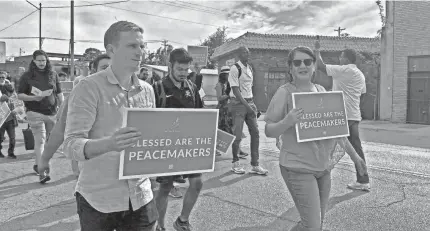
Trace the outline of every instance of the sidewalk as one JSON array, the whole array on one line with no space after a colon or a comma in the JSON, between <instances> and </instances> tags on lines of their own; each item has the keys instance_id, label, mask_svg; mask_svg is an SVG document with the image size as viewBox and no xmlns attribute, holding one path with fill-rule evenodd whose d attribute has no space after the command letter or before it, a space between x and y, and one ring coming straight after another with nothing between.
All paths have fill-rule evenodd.
<instances>
[{"instance_id":1,"label":"sidewalk","mask_svg":"<svg viewBox=\"0 0 430 231\"><path fill-rule=\"evenodd\" d=\"M430 231L430 170L428 166L430 159L430 150L370 143L364 143L364 149L372 153L369 157L372 191L368 193L348 190L345 186L354 180L355 171L348 157L344 157L332 172L332 187L328 212L324 226L325 230L336 231ZM216 158L216 172L204 174L204 187L190 219L195 231L288 231L299 219L298 212L285 185L280 174L278 163L279 154L275 147L274 140L264 136L264 124L260 123L261 144L260 149L260 161L270 172L268 176L238 175L230 173L231 161L231 153ZM45 185L40 185L31 168L33 164L31 152L26 152L23 148L21 129L17 129L18 160L0 159L0 231L79 231L79 224L73 192L75 183L70 166L70 161L56 154L52 162L52 181ZM170 199L166 222L168 231L173 231L172 224L181 211L182 199ZM415 170L427 174L420 177L410 175L407 171ZM244 150L248 151L249 137L244 142ZM187 184L181 185L181 192L185 192ZM249 170L249 158L244 163Z\"/></svg>"}]
</instances>

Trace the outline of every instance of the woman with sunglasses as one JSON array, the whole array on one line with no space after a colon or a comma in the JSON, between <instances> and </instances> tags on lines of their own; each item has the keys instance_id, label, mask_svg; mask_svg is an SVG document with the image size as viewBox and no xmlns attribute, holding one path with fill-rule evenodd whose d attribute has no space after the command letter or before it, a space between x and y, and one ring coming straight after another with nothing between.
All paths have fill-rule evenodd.
<instances>
[{"instance_id":1,"label":"woman with sunglasses","mask_svg":"<svg viewBox=\"0 0 430 231\"><path fill-rule=\"evenodd\" d=\"M20 80L18 92L18 99L23 100L25 105L28 122L33 134L35 143L34 149L36 156L33 170L38 174L37 168L44 146L46 140L55 123L55 117L59 106L63 101L60 84L57 73L53 71L47 54L41 50L36 50L33 54L33 58L30 63L28 71L23 74ZM41 95L42 92L48 92L51 90L53 91L48 95Z\"/></svg>"},{"instance_id":2,"label":"woman with sunglasses","mask_svg":"<svg viewBox=\"0 0 430 231\"><path fill-rule=\"evenodd\" d=\"M300 214L301 220L291 231L318 231L322 230L322 224L328 204L331 185L331 158L336 148L337 144L346 151L359 169L360 174L364 174L366 170L365 162L359 157L352 146L346 138L340 138L300 143L297 143L295 125L304 114L302 109L293 107L291 94L295 92L324 92L325 90L322 86L312 83L311 81L315 71L315 66L316 58L312 50L307 47L296 47L288 54L288 63L291 82L280 87L272 98L265 117L266 124L265 131L267 137L276 138L281 137L282 141L282 145L280 149L280 158L279 163L282 176Z\"/></svg>"}]
</instances>

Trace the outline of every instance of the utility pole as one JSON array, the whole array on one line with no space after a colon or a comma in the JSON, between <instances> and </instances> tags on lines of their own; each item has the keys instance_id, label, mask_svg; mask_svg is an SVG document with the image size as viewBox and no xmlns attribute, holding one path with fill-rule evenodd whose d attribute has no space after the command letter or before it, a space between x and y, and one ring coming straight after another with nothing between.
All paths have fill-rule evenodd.
<instances>
[{"instance_id":1,"label":"utility pole","mask_svg":"<svg viewBox=\"0 0 430 231\"><path fill-rule=\"evenodd\" d=\"M338 37L342 36L341 35L341 31L346 30L345 28L338 27L338 29L333 30L338 32Z\"/></svg>"},{"instance_id":2,"label":"utility pole","mask_svg":"<svg viewBox=\"0 0 430 231\"><path fill-rule=\"evenodd\" d=\"M74 2L75 1L71 0L71 19L70 38L70 76L72 81L74 81L75 77L74 60Z\"/></svg>"},{"instance_id":3,"label":"utility pole","mask_svg":"<svg viewBox=\"0 0 430 231\"><path fill-rule=\"evenodd\" d=\"M38 10L39 10L39 50L43 49L42 48L42 38L41 34L42 28L42 3L39 3L39 7L36 6L32 3L27 0L26 0L27 2L28 3L34 7Z\"/></svg>"},{"instance_id":4,"label":"utility pole","mask_svg":"<svg viewBox=\"0 0 430 231\"><path fill-rule=\"evenodd\" d=\"M22 56L23 52L24 53L26 52L21 48L19 48L19 56Z\"/></svg>"},{"instance_id":5,"label":"utility pole","mask_svg":"<svg viewBox=\"0 0 430 231\"><path fill-rule=\"evenodd\" d=\"M42 3L39 3L39 50L42 50L42 37L41 35L42 31L41 33L42 29Z\"/></svg>"},{"instance_id":6,"label":"utility pole","mask_svg":"<svg viewBox=\"0 0 430 231\"><path fill-rule=\"evenodd\" d=\"M168 61L167 50L167 45L168 41L167 40L163 40L162 42L164 46L164 50L165 60L165 65L167 66Z\"/></svg>"}]
</instances>

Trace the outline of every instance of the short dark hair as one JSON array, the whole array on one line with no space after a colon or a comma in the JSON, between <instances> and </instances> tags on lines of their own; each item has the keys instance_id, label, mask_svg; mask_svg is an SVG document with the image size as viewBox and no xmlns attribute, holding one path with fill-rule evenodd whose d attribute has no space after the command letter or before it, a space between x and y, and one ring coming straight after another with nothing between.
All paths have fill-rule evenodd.
<instances>
[{"instance_id":1,"label":"short dark hair","mask_svg":"<svg viewBox=\"0 0 430 231\"><path fill-rule=\"evenodd\" d=\"M189 55L188 51L183 48L177 48L173 50L172 50L169 57L169 61L172 65L176 62L183 64L185 64L189 63L193 61L193 58Z\"/></svg>"},{"instance_id":2,"label":"short dark hair","mask_svg":"<svg viewBox=\"0 0 430 231\"><path fill-rule=\"evenodd\" d=\"M97 69L100 61L104 59L111 59L109 58L111 57L106 54L100 54L102 55L98 55L92 62L93 68L96 69Z\"/></svg>"},{"instance_id":3,"label":"short dark hair","mask_svg":"<svg viewBox=\"0 0 430 231\"><path fill-rule=\"evenodd\" d=\"M57 74L59 75L57 76L67 76L67 74L63 72L61 72Z\"/></svg>"},{"instance_id":4,"label":"short dark hair","mask_svg":"<svg viewBox=\"0 0 430 231\"><path fill-rule=\"evenodd\" d=\"M8 75L7 71L4 70L0 70L0 74L3 74Z\"/></svg>"},{"instance_id":5,"label":"short dark hair","mask_svg":"<svg viewBox=\"0 0 430 231\"><path fill-rule=\"evenodd\" d=\"M352 49L346 49L342 52L344 53L344 57L346 57L350 62L352 64L356 63L357 55L356 51Z\"/></svg>"},{"instance_id":6,"label":"short dark hair","mask_svg":"<svg viewBox=\"0 0 430 231\"><path fill-rule=\"evenodd\" d=\"M140 70L140 73L144 72L142 71L147 71L148 73L148 69L144 67L143 66Z\"/></svg>"},{"instance_id":7,"label":"short dark hair","mask_svg":"<svg viewBox=\"0 0 430 231\"><path fill-rule=\"evenodd\" d=\"M114 23L113 23L105 33L104 38L104 45L106 49L109 44L114 44L118 42L119 40L119 36L121 32L128 32L132 31L144 33L144 30L140 27L134 23L126 21L119 21Z\"/></svg>"}]
</instances>

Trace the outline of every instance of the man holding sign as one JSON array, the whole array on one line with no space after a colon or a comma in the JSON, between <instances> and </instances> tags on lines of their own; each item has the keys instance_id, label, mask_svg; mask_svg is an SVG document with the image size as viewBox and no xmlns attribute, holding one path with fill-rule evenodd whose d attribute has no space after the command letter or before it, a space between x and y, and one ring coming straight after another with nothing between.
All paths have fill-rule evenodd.
<instances>
[{"instance_id":1,"label":"man holding sign","mask_svg":"<svg viewBox=\"0 0 430 231\"><path fill-rule=\"evenodd\" d=\"M150 181L147 177L143 178L124 180L119 180L120 152L127 148L135 145L141 138L141 134L136 128L128 127L122 127L123 115L126 107L141 108L150 108L155 107L155 99L152 87L147 83L138 79L134 73L138 70L144 50L143 29L135 24L127 21L117 21L105 32L104 43L107 53L111 58L111 66L102 71L82 80L71 93L69 97L67 119L65 133L64 149L67 156L82 163L82 168L76 186L76 198L81 227L81 231L123 230L140 231L153 231L158 217Z\"/></svg>"},{"instance_id":2,"label":"man holding sign","mask_svg":"<svg viewBox=\"0 0 430 231\"><path fill-rule=\"evenodd\" d=\"M157 107L166 108L203 108L203 104L196 85L187 79L189 67L193 59L185 49L179 48L180 49L175 49L170 53L169 64L169 75L153 85L157 101ZM185 195L181 214L176 220L173 227L178 231L186 231L190 230L190 224L188 220L191 212L199 196L203 184L201 177L201 173L183 175L184 178L188 178L190 185ZM164 221L168 203L168 196L173 187L173 183L175 176L170 176L166 177L158 177L157 180L160 184L160 188L156 198L156 202L159 215L158 226L159 231L165 230L165 225Z\"/></svg>"},{"instance_id":3,"label":"man holding sign","mask_svg":"<svg viewBox=\"0 0 430 231\"><path fill-rule=\"evenodd\" d=\"M345 98L345 105L350 135L348 138L353 147L363 160L365 160L365 156L362 148L361 141L359 137L359 123L361 119L360 103L361 95L366 92L366 88L365 77L361 71L356 67L356 52L351 49L345 49L339 58L340 62L340 65L326 65L323 61L319 52L320 46L320 42L316 40L315 45L317 60L317 68L327 75L333 77L333 91L343 91ZM353 189L366 191L370 190L369 177L367 173L361 177L356 170L357 182L348 185L348 188Z\"/></svg>"}]
</instances>

